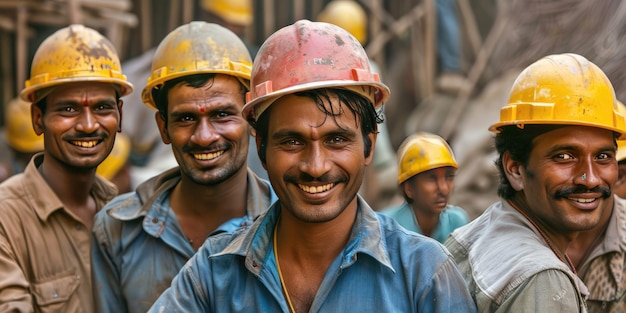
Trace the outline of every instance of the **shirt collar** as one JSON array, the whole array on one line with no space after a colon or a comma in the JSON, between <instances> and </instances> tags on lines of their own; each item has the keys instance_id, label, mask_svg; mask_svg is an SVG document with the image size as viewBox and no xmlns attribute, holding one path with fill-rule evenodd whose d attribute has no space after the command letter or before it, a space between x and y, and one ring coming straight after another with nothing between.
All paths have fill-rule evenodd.
<instances>
[{"instance_id":1,"label":"shirt collar","mask_svg":"<svg viewBox=\"0 0 626 313\"><path fill-rule=\"evenodd\" d=\"M43 163L44 153L37 153L31 160L24 171L24 194L28 203L35 211L38 216L42 221L46 221L51 214L60 209L64 209L64 205L53 190L49 186L37 168ZM107 201L111 199L117 194L117 190L114 185L103 179L96 176L91 192L95 199L97 208L100 209Z\"/></svg>"},{"instance_id":2,"label":"shirt collar","mask_svg":"<svg viewBox=\"0 0 626 313\"><path fill-rule=\"evenodd\" d=\"M346 267L356 262L358 254L365 254L370 256L393 271L386 245L386 238L383 233L381 224L376 214L366 202L358 195L358 202L357 217L351 231L350 238L346 247L343 251L341 267ZM233 240L220 252L216 253L214 257L231 254L244 256L246 267L258 276L266 259L267 252L271 251L270 247L275 225L280 215L280 201L277 201L244 233L233 236Z\"/></svg>"}]
</instances>

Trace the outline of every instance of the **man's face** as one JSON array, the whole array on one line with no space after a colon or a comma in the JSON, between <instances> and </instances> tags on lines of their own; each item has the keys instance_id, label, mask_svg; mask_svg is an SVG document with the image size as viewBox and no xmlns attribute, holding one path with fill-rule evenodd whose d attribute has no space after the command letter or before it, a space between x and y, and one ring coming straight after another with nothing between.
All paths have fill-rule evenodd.
<instances>
[{"instance_id":1,"label":"man's face","mask_svg":"<svg viewBox=\"0 0 626 313\"><path fill-rule=\"evenodd\" d=\"M607 199L618 176L617 162L615 158L616 145L612 131L592 127L576 126L566 126L535 137L527 168L521 168L521 184L517 187L523 189L524 197L532 218L549 230L556 233L578 232L592 228L597 224L603 210L610 210L611 201Z\"/></svg>"},{"instance_id":2,"label":"man's face","mask_svg":"<svg viewBox=\"0 0 626 313\"><path fill-rule=\"evenodd\" d=\"M156 119L164 143L171 144L173 153L179 165L184 179L189 179L196 184L205 185L217 184L226 180L239 171L245 171L249 143L248 126L241 113L244 103L241 86L238 80L230 75L217 75L202 88L195 88L182 84L173 87L168 94L168 125L157 112Z\"/></svg>"},{"instance_id":3,"label":"man's face","mask_svg":"<svg viewBox=\"0 0 626 313\"><path fill-rule=\"evenodd\" d=\"M122 102L116 100L115 89L110 84L90 82L83 82L63 85L56 87L46 98L46 109L44 114L35 104L32 108L32 115L35 130L37 134L43 134L46 160L50 162L56 162L75 169L95 169L109 154L113 148L116 132L121 130L121 114Z\"/></svg>"},{"instance_id":4,"label":"man's face","mask_svg":"<svg viewBox=\"0 0 626 313\"><path fill-rule=\"evenodd\" d=\"M372 154L366 157L364 153L365 146L360 127L356 122L355 115L345 107L339 109L338 99L331 94L331 103L326 105L328 111L342 112L333 118L320 110L313 99L292 95L285 96L273 103L270 111L267 143L267 161L265 165L272 185L280 200L283 209L297 219L307 223L324 222L332 220L347 209L356 210L356 195L362 182L366 166L370 163ZM375 143L375 135L369 136ZM331 104L335 109L330 109Z\"/></svg>"},{"instance_id":5,"label":"man's face","mask_svg":"<svg viewBox=\"0 0 626 313\"><path fill-rule=\"evenodd\" d=\"M408 180L404 184L404 191L407 196L412 199L411 205L413 209L425 214L439 215L448 203L450 195L454 187L454 178L457 170L453 167L447 166L433 169L419 173Z\"/></svg>"}]
</instances>

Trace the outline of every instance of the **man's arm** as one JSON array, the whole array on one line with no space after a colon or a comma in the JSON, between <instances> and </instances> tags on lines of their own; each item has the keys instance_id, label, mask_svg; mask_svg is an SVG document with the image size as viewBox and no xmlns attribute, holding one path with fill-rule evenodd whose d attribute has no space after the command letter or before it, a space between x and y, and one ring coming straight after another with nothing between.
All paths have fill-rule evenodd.
<instances>
[{"instance_id":1,"label":"man's arm","mask_svg":"<svg viewBox=\"0 0 626 313\"><path fill-rule=\"evenodd\" d=\"M114 243L109 234L111 230L106 228L108 224L105 220L107 217L104 209L95 217L92 238L91 255L92 280L96 312L108 313L109 312L127 312L126 301L123 296L120 284L120 274L116 263L112 246Z\"/></svg>"},{"instance_id":2,"label":"man's arm","mask_svg":"<svg viewBox=\"0 0 626 313\"><path fill-rule=\"evenodd\" d=\"M420 305L419 312L466 312L468 313L477 312L476 304L471 296L466 283L456 266L452 257L450 255L447 260L440 266L433 276L430 286L419 300Z\"/></svg>"},{"instance_id":3,"label":"man's arm","mask_svg":"<svg viewBox=\"0 0 626 313\"><path fill-rule=\"evenodd\" d=\"M18 259L7 239L6 234L0 228L0 312L34 312L32 297L29 290L29 283L24 275L21 267L19 266Z\"/></svg>"}]
</instances>

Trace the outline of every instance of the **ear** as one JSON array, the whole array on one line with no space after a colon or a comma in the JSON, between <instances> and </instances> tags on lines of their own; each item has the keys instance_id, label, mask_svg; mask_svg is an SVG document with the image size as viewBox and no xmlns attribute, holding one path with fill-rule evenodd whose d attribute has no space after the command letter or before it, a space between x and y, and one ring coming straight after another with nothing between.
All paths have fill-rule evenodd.
<instances>
[{"instance_id":1,"label":"ear","mask_svg":"<svg viewBox=\"0 0 626 313\"><path fill-rule=\"evenodd\" d=\"M525 175L524 168L521 163L512 159L509 151L506 151L502 156L502 164L506 177L513 189L520 191L524 189L524 181Z\"/></svg>"},{"instance_id":2,"label":"ear","mask_svg":"<svg viewBox=\"0 0 626 313\"><path fill-rule=\"evenodd\" d=\"M122 132L122 121L123 109L122 111L123 103L124 103L122 99L119 99L118 102L119 122L118 120L118 132Z\"/></svg>"},{"instance_id":3,"label":"ear","mask_svg":"<svg viewBox=\"0 0 626 313\"><path fill-rule=\"evenodd\" d=\"M618 179L615 184L615 187L618 187L626 184L626 164L619 164L618 162Z\"/></svg>"},{"instance_id":4,"label":"ear","mask_svg":"<svg viewBox=\"0 0 626 313\"><path fill-rule=\"evenodd\" d=\"M169 144L172 142L171 141L167 132L167 125L165 121L161 115L159 111L155 112L155 118L161 137L162 140L164 144Z\"/></svg>"},{"instance_id":5,"label":"ear","mask_svg":"<svg viewBox=\"0 0 626 313\"><path fill-rule=\"evenodd\" d=\"M36 134L39 136L43 134L45 128L43 122L43 114L40 108L36 105L35 104L31 104L31 118L32 126Z\"/></svg>"},{"instance_id":6,"label":"ear","mask_svg":"<svg viewBox=\"0 0 626 313\"><path fill-rule=\"evenodd\" d=\"M267 154L267 147L262 148L261 145L262 145L262 141L260 137L258 136L256 136L256 132L253 130L254 133L255 143L257 147L257 154L259 154L263 152ZM265 159L266 161L266 158L261 158L259 155L259 159L264 169L267 171L267 169L266 162L263 160Z\"/></svg>"},{"instance_id":7,"label":"ear","mask_svg":"<svg viewBox=\"0 0 626 313\"><path fill-rule=\"evenodd\" d=\"M372 161L375 149L376 141L377 137L377 133L371 133L367 135L370 139L372 143L369 155L365 157L365 166L368 166L371 162Z\"/></svg>"},{"instance_id":8,"label":"ear","mask_svg":"<svg viewBox=\"0 0 626 313\"><path fill-rule=\"evenodd\" d=\"M413 199L412 190L413 189L409 188L409 180L412 178L410 178L401 184L401 189L403 192L403 194L407 197L411 199Z\"/></svg>"}]
</instances>

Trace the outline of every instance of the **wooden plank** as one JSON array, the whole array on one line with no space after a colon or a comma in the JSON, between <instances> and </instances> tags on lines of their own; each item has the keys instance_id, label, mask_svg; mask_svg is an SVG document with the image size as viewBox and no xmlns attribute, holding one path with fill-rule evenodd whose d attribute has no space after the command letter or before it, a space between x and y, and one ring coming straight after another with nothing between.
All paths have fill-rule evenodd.
<instances>
[{"instance_id":1,"label":"wooden plank","mask_svg":"<svg viewBox=\"0 0 626 313\"><path fill-rule=\"evenodd\" d=\"M28 40L27 36L28 30L27 24L28 14L28 9L24 6L17 8L16 21L16 48L15 52L16 64L16 93L18 94L24 87L24 83L26 79L27 75L28 62L27 58L28 54Z\"/></svg>"}]
</instances>

